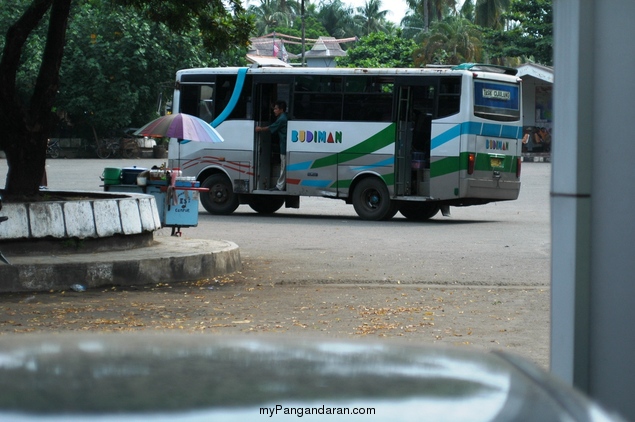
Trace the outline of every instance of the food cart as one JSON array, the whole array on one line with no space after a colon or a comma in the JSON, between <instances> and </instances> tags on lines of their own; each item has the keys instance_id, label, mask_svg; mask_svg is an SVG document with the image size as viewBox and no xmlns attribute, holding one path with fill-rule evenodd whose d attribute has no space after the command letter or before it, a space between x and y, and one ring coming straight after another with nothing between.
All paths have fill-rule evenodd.
<instances>
[{"instance_id":1,"label":"food cart","mask_svg":"<svg viewBox=\"0 0 635 422\"><path fill-rule=\"evenodd\" d=\"M104 191L113 192L125 192L149 194L154 196L162 227L172 227L172 236L181 236L181 227L194 227L198 225L198 211L201 192L209 192L208 188L201 188L199 182L192 177L182 177L179 169L149 169L133 167L120 169L114 168L106 168L102 176Z\"/></svg>"}]
</instances>

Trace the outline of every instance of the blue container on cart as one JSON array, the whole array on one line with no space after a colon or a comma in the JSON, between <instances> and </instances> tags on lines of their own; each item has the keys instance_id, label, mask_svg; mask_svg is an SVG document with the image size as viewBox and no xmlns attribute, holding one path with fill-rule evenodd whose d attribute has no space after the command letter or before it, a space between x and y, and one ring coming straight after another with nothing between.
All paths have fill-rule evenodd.
<instances>
[{"instance_id":1,"label":"blue container on cart","mask_svg":"<svg viewBox=\"0 0 635 422\"><path fill-rule=\"evenodd\" d=\"M181 227L194 226L198 225L198 212L200 195L198 190L175 186L168 190L167 199L164 211L164 224L168 226L177 226Z\"/></svg>"}]
</instances>

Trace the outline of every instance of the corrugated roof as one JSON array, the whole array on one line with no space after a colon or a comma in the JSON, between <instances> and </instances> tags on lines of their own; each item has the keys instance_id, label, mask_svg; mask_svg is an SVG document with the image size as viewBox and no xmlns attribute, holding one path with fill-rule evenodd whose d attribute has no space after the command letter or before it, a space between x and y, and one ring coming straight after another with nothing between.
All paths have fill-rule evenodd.
<instances>
[{"instance_id":1,"label":"corrugated roof","mask_svg":"<svg viewBox=\"0 0 635 422\"><path fill-rule=\"evenodd\" d=\"M305 53L305 57L309 58L332 57L338 57L345 56L346 52L342 49L338 41L333 37L319 37L313 46L309 51Z\"/></svg>"},{"instance_id":2,"label":"corrugated roof","mask_svg":"<svg viewBox=\"0 0 635 422\"><path fill-rule=\"evenodd\" d=\"M517 76L522 78L524 76L530 76L550 83L554 83L554 73L552 67L542 65L534 63L526 63L522 65L517 67L518 72Z\"/></svg>"}]
</instances>

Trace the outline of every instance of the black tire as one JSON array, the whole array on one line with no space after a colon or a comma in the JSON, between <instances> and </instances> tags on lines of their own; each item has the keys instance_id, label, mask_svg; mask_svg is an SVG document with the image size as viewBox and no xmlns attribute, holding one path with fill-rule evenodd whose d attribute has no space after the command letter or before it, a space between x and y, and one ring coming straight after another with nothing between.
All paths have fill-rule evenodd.
<instances>
[{"instance_id":1,"label":"black tire","mask_svg":"<svg viewBox=\"0 0 635 422\"><path fill-rule=\"evenodd\" d=\"M208 177L202 182L201 187L210 189L206 192L201 193L201 203L205 209L211 214L220 215L228 215L234 212L239 205L239 200L238 195L233 192L233 188L230 180L223 174L215 174Z\"/></svg>"},{"instance_id":2,"label":"black tire","mask_svg":"<svg viewBox=\"0 0 635 422\"><path fill-rule=\"evenodd\" d=\"M135 141L133 140L122 140L122 156L125 158L138 158L139 156L139 148Z\"/></svg>"},{"instance_id":3,"label":"black tire","mask_svg":"<svg viewBox=\"0 0 635 422\"><path fill-rule=\"evenodd\" d=\"M440 209L439 205L434 203L418 202L407 202L401 204L399 208L399 212L405 217L410 220L417 221L424 221L428 220L433 217L438 213Z\"/></svg>"},{"instance_id":4,"label":"black tire","mask_svg":"<svg viewBox=\"0 0 635 422\"><path fill-rule=\"evenodd\" d=\"M59 158L60 154L60 150L57 148L51 148L48 152L49 157L54 159Z\"/></svg>"},{"instance_id":5,"label":"black tire","mask_svg":"<svg viewBox=\"0 0 635 422\"><path fill-rule=\"evenodd\" d=\"M112 151L109 145L109 141L107 140L103 140L97 144L96 153L99 158L105 159L110 158Z\"/></svg>"},{"instance_id":6,"label":"black tire","mask_svg":"<svg viewBox=\"0 0 635 422\"><path fill-rule=\"evenodd\" d=\"M284 198L278 195L251 195L248 201L249 206L255 211L261 214L272 214L281 208L284 203Z\"/></svg>"},{"instance_id":7,"label":"black tire","mask_svg":"<svg viewBox=\"0 0 635 422\"><path fill-rule=\"evenodd\" d=\"M360 181L353 191L352 202L355 210L359 217L365 220L374 221L387 220L393 217L397 211L397 206L390 198L388 189L384 182L380 179L372 177L364 179Z\"/></svg>"}]
</instances>

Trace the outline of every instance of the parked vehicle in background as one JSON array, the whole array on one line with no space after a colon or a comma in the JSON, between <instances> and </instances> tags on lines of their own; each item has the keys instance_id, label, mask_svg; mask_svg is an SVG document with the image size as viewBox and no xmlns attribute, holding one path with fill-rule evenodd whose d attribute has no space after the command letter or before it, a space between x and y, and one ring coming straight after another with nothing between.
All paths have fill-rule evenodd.
<instances>
[{"instance_id":1,"label":"parked vehicle in background","mask_svg":"<svg viewBox=\"0 0 635 422\"><path fill-rule=\"evenodd\" d=\"M127 158L138 158L140 154L140 148L136 138L105 138L98 141L96 152L98 157L103 159L120 157Z\"/></svg>"},{"instance_id":2,"label":"parked vehicle in background","mask_svg":"<svg viewBox=\"0 0 635 422\"><path fill-rule=\"evenodd\" d=\"M47 139L47 148L46 153L47 157L52 158L59 158L60 154L60 150L59 139L55 138L51 139Z\"/></svg>"}]
</instances>

